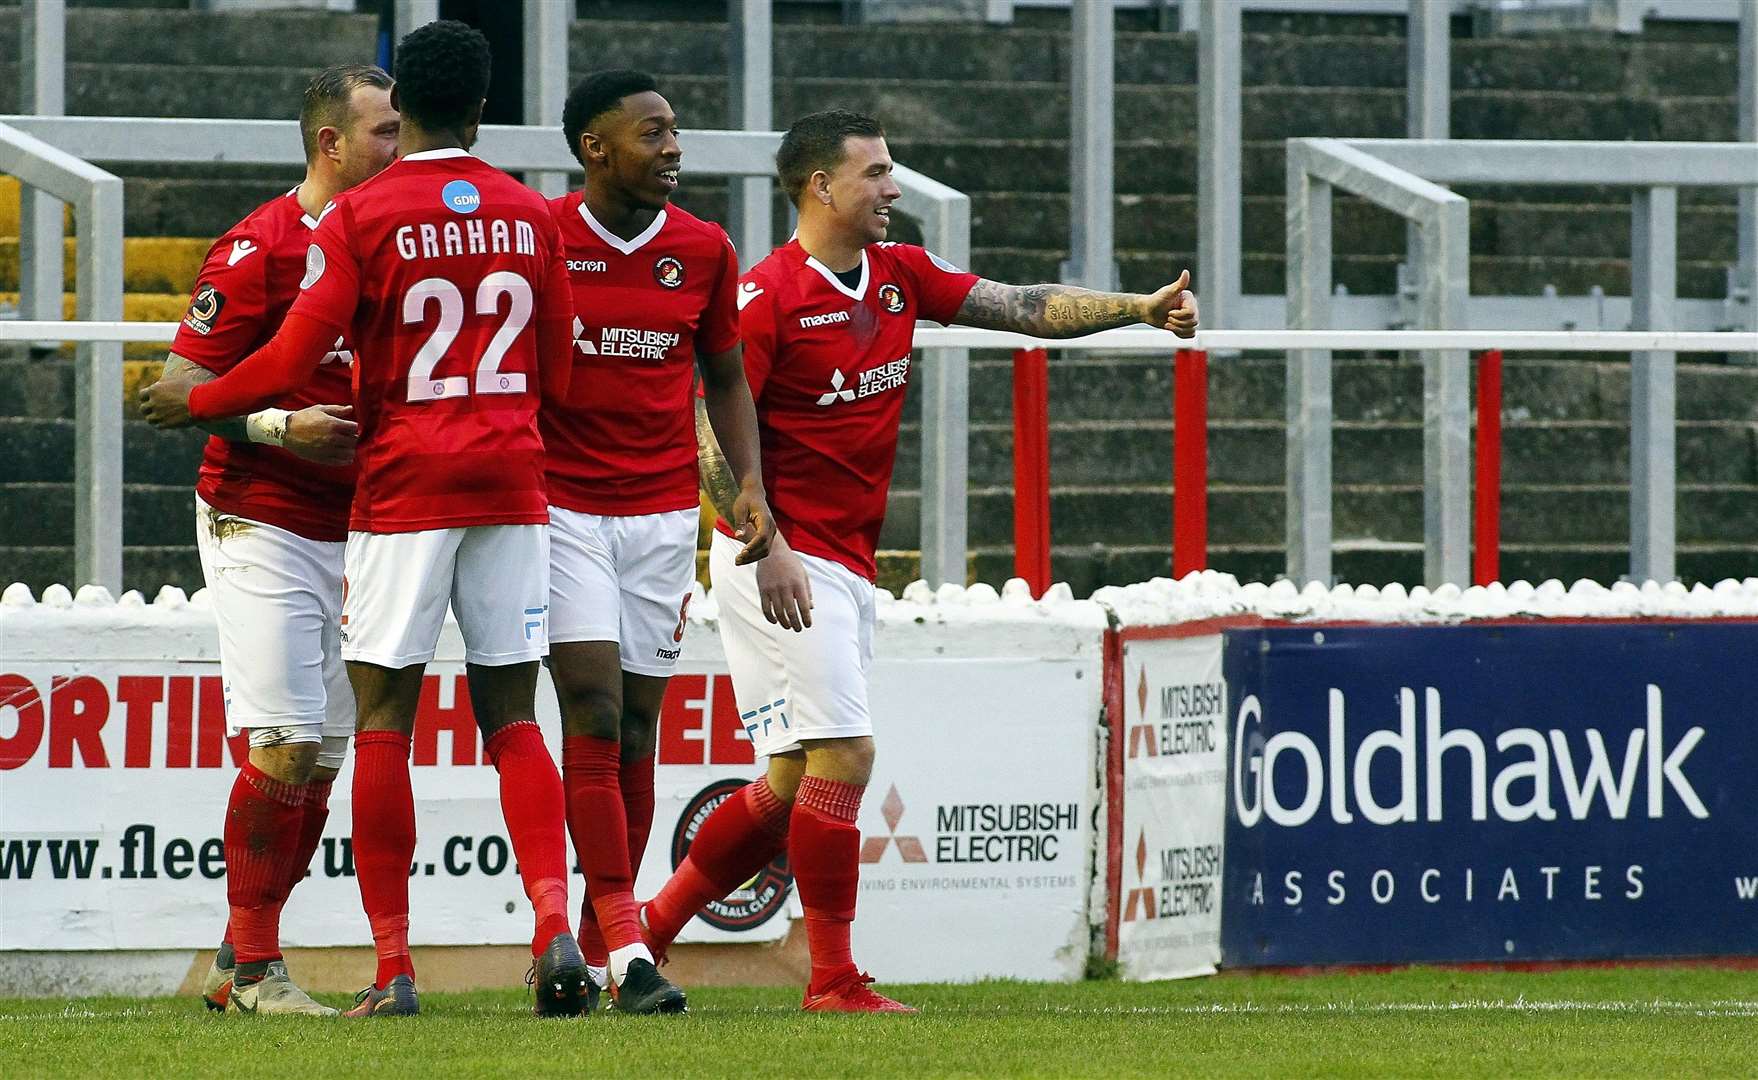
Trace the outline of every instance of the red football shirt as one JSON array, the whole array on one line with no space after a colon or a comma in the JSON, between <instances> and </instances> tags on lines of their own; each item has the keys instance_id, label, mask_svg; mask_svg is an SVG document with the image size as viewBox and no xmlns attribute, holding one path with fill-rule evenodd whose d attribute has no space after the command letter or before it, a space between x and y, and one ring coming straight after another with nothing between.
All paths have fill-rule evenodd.
<instances>
[{"instance_id":1,"label":"red football shirt","mask_svg":"<svg viewBox=\"0 0 1758 1080\"><path fill-rule=\"evenodd\" d=\"M603 228L576 191L549 202L563 240L574 297L573 344L580 386L570 393L567 405L548 401L539 416L546 452L550 503L566 509L601 515L633 516L697 507L698 479L692 388L695 357L730 350L738 340L737 256L725 231L674 206L661 211L647 231L627 241Z\"/></svg>"},{"instance_id":2,"label":"red football shirt","mask_svg":"<svg viewBox=\"0 0 1758 1080\"><path fill-rule=\"evenodd\" d=\"M295 190L262 205L217 240L207 254L187 311L170 351L221 375L270 339L296 297L315 221L301 209ZM353 466L325 466L306 461L276 446L209 438L198 474L197 493L207 504L223 512L278 527L315 541L344 541L355 474ZM293 411L315 404L351 404L352 392L349 368L351 357L339 337L334 351L327 355L305 388L275 404Z\"/></svg>"},{"instance_id":3,"label":"red football shirt","mask_svg":"<svg viewBox=\"0 0 1758 1080\"><path fill-rule=\"evenodd\" d=\"M887 243L867 246L857 287L849 288L793 240L750 269L739 288L746 374L756 401L766 490L778 527L794 550L834 561L871 580L875 575L875 554L895 459L901 415L910 369L914 327L919 317L947 324L979 277L951 266L917 246Z\"/></svg>"},{"instance_id":4,"label":"red football shirt","mask_svg":"<svg viewBox=\"0 0 1758 1080\"><path fill-rule=\"evenodd\" d=\"M571 363L567 347L572 308L560 239L543 197L461 149L412 153L334 201L314 234L300 294L291 311L347 331L356 348L354 373L359 476L350 529L378 533L547 521L542 442L537 427L541 365Z\"/></svg>"}]
</instances>

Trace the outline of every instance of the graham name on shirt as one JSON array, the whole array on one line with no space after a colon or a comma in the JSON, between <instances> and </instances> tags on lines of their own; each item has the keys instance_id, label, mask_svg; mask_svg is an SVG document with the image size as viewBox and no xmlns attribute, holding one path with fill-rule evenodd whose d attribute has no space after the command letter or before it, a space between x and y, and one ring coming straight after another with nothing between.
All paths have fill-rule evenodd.
<instances>
[{"instance_id":1,"label":"graham name on shirt","mask_svg":"<svg viewBox=\"0 0 1758 1080\"><path fill-rule=\"evenodd\" d=\"M473 218L464 222L448 221L439 226L429 223L400 226L395 235L397 251L404 260L499 254L536 255L535 231L532 225L524 220L488 219Z\"/></svg>"}]
</instances>

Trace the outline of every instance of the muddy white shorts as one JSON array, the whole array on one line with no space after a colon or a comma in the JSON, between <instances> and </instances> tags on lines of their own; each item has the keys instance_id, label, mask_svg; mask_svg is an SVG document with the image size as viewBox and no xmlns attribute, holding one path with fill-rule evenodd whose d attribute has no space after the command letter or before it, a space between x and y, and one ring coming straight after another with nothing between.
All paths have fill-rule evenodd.
<instances>
[{"instance_id":1,"label":"muddy white shorts","mask_svg":"<svg viewBox=\"0 0 1758 1080\"><path fill-rule=\"evenodd\" d=\"M868 680L873 658L875 591L872 583L833 561L801 554L812 592L812 626L799 633L769 622L763 616L756 578L756 565L734 565L741 543L716 531L710 550L710 568L724 648L742 724L760 756L799 750L803 741L868 736L874 734L868 704Z\"/></svg>"},{"instance_id":2,"label":"muddy white shorts","mask_svg":"<svg viewBox=\"0 0 1758 1080\"><path fill-rule=\"evenodd\" d=\"M287 742L351 737L355 724L354 700L342 661L338 620L342 604L344 543L312 540L278 527L218 511L196 498L197 547L217 628L229 734L245 729L310 728Z\"/></svg>"},{"instance_id":3,"label":"muddy white shorts","mask_svg":"<svg viewBox=\"0 0 1758 1080\"><path fill-rule=\"evenodd\" d=\"M688 602L694 580L699 511L693 509L634 516L604 516L550 507L550 642L617 641L621 670L642 676L670 677L680 654Z\"/></svg>"},{"instance_id":4,"label":"muddy white shorts","mask_svg":"<svg viewBox=\"0 0 1758 1080\"><path fill-rule=\"evenodd\" d=\"M539 524L462 527L402 533L350 532L346 545L346 573L341 622L342 658L395 669L432 660L449 603L464 641L466 662L493 667L540 660L547 652L548 563L548 526Z\"/></svg>"}]
</instances>

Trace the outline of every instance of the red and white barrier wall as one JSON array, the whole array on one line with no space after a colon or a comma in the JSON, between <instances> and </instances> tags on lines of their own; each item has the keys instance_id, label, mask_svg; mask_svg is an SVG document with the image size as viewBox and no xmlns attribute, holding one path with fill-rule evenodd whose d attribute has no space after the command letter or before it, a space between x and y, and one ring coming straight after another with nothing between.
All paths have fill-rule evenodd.
<instances>
[{"instance_id":1,"label":"red and white barrier wall","mask_svg":"<svg viewBox=\"0 0 1758 1080\"><path fill-rule=\"evenodd\" d=\"M1081 977L1092 942L1092 887L1102 781L1100 695L1106 615L1058 588L1044 602L979 586L881 602L871 689L881 750L859 823L865 838L855 949L891 981ZM0 604L0 988L8 984L7 957L45 950L180 950L170 963L129 967L127 992L169 992L188 967L189 950L212 947L225 920L221 818L241 745L226 742L215 636L205 597L167 589L154 601L51 587L40 600L14 585ZM482 756L464 686L461 641L449 626L422 695L413 755L419 842L412 878L412 939L417 945L515 943L528 939L529 918L501 821L495 775ZM655 831L637 885L643 896L658 889L709 808L757 771L732 698L710 593L693 603L684 651L660 720ZM368 942L347 846L350 774L345 766L311 877L293 894L283 927L289 946L352 945ZM686 930L685 941L770 941L787 934L792 891L781 863ZM553 744L560 744L553 694L546 680L538 689L539 715Z\"/></svg>"},{"instance_id":2,"label":"red and white barrier wall","mask_svg":"<svg viewBox=\"0 0 1758 1080\"><path fill-rule=\"evenodd\" d=\"M1518 956L1616 955L1624 939L1614 925L1583 941L1548 942L1534 891L1583 874L1596 904L1620 852L1642 843L1663 854L1702 842L1703 881L1687 866L1616 867L1626 900L1569 913L1573 929L1607 916L1664 923L1670 894L1758 899L1758 865L1735 865L1758 833L1723 774L1758 748L1730 665L1693 674L1693 650L1758 645L1758 578L1706 587L1542 583L1441 590L1245 584L1208 571L1070 599L1064 585L1033 601L1028 586L911 588L881 601L872 692L880 754L860 819L864 842L856 949L886 980L1080 979L1091 955L1113 955L1132 979L1204 974L1219 965L1291 962L1342 941L1322 962L1382 962L1422 951L1379 927L1438 917ZM240 747L226 742L215 638L204 598L167 589L154 601L52 587L39 599L15 584L0 598L0 989L57 950L100 951L124 981L111 992L168 992L225 921L220 817ZM529 921L464 689L461 643L449 628L422 695L413 756L420 842L412 877L413 940L430 945L522 942ZM698 598L659 732L658 815L637 889L655 891L714 802L756 772L726 677L712 594ZM349 776L344 772L312 877L294 894L284 925L289 945L356 945L368 940L347 851ZM776 941L794 916L785 865L776 865L685 932L690 941ZM1504 642L1536 626L1548 636L1520 640L1608 658L1598 674ZM1522 864L1536 838L1580 857ZM548 683L538 703L549 738L560 739ZM1488 786L1496 814L1478 827L1474 789ZM1544 763L1516 762L1508 745L1546 747ZM1495 679L1478 679L1465 650L1479 649ZM1728 916L1721 907L1682 922L1700 929ZM1518 717L1496 679L1522 687ZM1575 700L1595 702L1577 722L1565 716ZM1528 903L1514 923L1512 888ZM1564 823L1540 838L1545 813Z\"/></svg>"}]
</instances>

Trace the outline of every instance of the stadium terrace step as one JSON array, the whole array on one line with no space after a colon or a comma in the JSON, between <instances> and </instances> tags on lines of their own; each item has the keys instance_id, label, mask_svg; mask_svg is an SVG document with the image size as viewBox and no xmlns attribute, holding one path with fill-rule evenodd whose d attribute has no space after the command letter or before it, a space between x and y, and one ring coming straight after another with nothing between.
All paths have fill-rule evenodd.
<instances>
[{"instance_id":1,"label":"stadium terrace step","mask_svg":"<svg viewBox=\"0 0 1758 1080\"><path fill-rule=\"evenodd\" d=\"M295 119L302 92L319 65L279 66L273 64L225 66L207 65L180 67L156 64L67 63L67 108L68 114L157 117L189 116L192 112L192 87L214 87L198 98L200 115L221 118ZM19 72L17 64L0 64L0 112L19 112ZM371 51L348 58L371 61Z\"/></svg>"},{"instance_id":2,"label":"stadium terrace step","mask_svg":"<svg viewBox=\"0 0 1758 1080\"><path fill-rule=\"evenodd\" d=\"M1503 492L1503 541L1530 546L1627 543L1629 535L1628 488L1620 484L1565 486L1511 486ZM1067 545L1130 546L1172 542L1172 488L1164 484L1155 486L1061 488L1051 493L1052 542ZM1367 541L1422 544L1422 493L1419 485L1340 484L1333 495L1334 535L1340 544ZM1723 543L1736 542L1758 530L1758 485L1686 485L1677 494L1681 541ZM1208 502L1210 542L1219 545L1275 543L1284 533L1286 500L1281 486L1211 487ZM1013 541L1011 490L1002 487L972 491L970 543L975 547L1008 547Z\"/></svg>"},{"instance_id":3,"label":"stadium terrace step","mask_svg":"<svg viewBox=\"0 0 1758 1080\"><path fill-rule=\"evenodd\" d=\"M75 432L72 418L0 417L0 460L7 462L6 481L14 483L69 483L73 480ZM184 485L193 486L206 434L193 428L169 432L158 432L139 420L126 420L123 427L123 472L125 484Z\"/></svg>"},{"instance_id":4,"label":"stadium terrace step","mask_svg":"<svg viewBox=\"0 0 1758 1080\"><path fill-rule=\"evenodd\" d=\"M190 594L203 587L199 558L193 543L173 546L145 546L125 545L123 551L123 588L139 590L150 599L164 584L175 585ZM0 547L0 566L5 566L9 579L23 582L38 594L50 584L67 584L73 581L74 552L70 545ZM193 523L193 517L185 517L186 522Z\"/></svg>"},{"instance_id":5,"label":"stadium terrace step","mask_svg":"<svg viewBox=\"0 0 1758 1080\"><path fill-rule=\"evenodd\" d=\"M1629 454L1627 423L1595 421L1508 422L1504 427L1503 483L1627 483ZM1081 430L1079 438L1059 438L1056 427L1051 432L1052 484L1096 482L1125 473L1171 479L1171 436L1167 429L1134 425L1107 432ZM1333 473L1337 484L1378 483L1421 484L1422 432L1418 422L1339 422L1333 430ZM1281 421L1216 421L1210 428L1209 457L1211 483L1281 485L1284 479L1286 440ZM1758 483L1753 424L1681 422L1678 433L1678 476L1687 483ZM975 428L972 433L971 471L974 483L1004 483L1011 475L1012 428ZM1110 456L1083 447L1086 443L1110 443Z\"/></svg>"},{"instance_id":6,"label":"stadium terrace step","mask_svg":"<svg viewBox=\"0 0 1758 1080\"><path fill-rule=\"evenodd\" d=\"M195 237L131 236L124 239L124 289L131 293L179 294L187 299L212 240ZM16 292L19 286L19 241L14 237L0 237L0 290ZM73 283L76 273L77 241L71 236L64 241L64 274L66 282Z\"/></svg>"},{"instance_id":7,"label":"stadium terrace step","mask_svg":"<svg viewBox=\"0 0 1758 1080\"><path fill-rule=\"evenodd\" d=\"M781 79L836 77L1064 82L1073 58L1065 15L1058 25L1043 28L1019 25L1003 33L981 26L866 26L778 24L775 29L775 71ZM1456 36L1453 42L1453 84L1461 90L1566 91L1609 94L1725 95L1726 75L1736 61L1732 42L1668 41L1656 36L1579 35L1484 39ZM1402 21L1394 34L1246 32L1241 59L1246 86L1341 86L1402 89L1407 75ZM721 74L728 68L726 24L596 20L575 22L570 39L570 69L583 72L598 66L604 38L615 39L632 64L669 74ZM1192 85L1198 77L1196 34L1119 31L1115 40L1117 80L1126 85Z\"/></svg>"},{"instance_id":8,"label":"stadium terrace step","mask_svg":"<svg viewBox=\"0 0 1758 1080\"><path fill-rule=\"evenodd\" d=\"M127 484L123 504L123 535L130 546L179 546L192 544L194 520L193 478L175 485ZM0 483L0 499L11 505L30 505L34 512L0 517L0 550L9 547L67 544L74 535L74 485L70 483Z\"/></svg>"},{"instance_id":9,"label":"stadium terrace step","mask_svg":"<svg viewBox=\"0 0 1758 1080\"><path fill-rule=\"evenodd\" d=\"M335 63L370 61L377 49L377 16L308 11L266 9L255 13L193 11L187 2L105 9L70 4L66 22L65 51L70 64L119 64L162 65L180 68L219 65L249 67L272 55L279 66L315 69ZM20 30L20 12L15 5L0 10L0 61L16 62ZM75 86L71 66L67 86Z\"/></svg>"},{"instance_id":10,"label":"stadium terrace step","mask_svg":"<svg viewBox=\"0 0 1758 1080\"><path fill-rule=\"evenodd\" d=\"M1471 252L1481 260L1540 257L1546 260L1596 260L1592 266L1629 260L1629 204L1513 204L1485 200L1473 202L1471 218ZM986 193L973 208L972 239L976 249L1048 250L1059 258L1069 242L1070 215L1069 196L1051 192ZM1120 250L1128 257L1189 249L1197 220L1194 195L1119 195L1114 215ZM1708 295L1721 295L1726 283L1716 276L1736 259L1736 211L1732 201L1687 207L1679 212L1679 247L1697 280L1715 286ZM1339 198L1333 210L1337 254L1404 257L1406 229L1403 220L1360 199ZM1285 199L1274 196L1248 196L1243 215L1243 243L1250 252L1273 253L1283 246Z\"/></svg>"}]
</instances>

